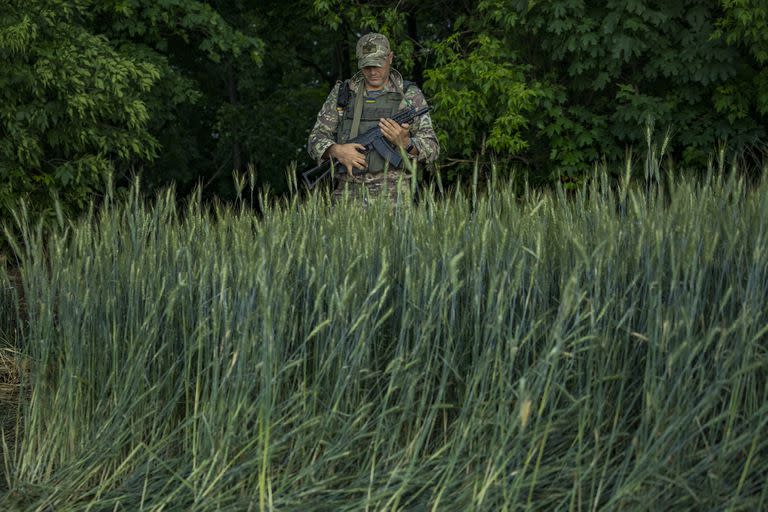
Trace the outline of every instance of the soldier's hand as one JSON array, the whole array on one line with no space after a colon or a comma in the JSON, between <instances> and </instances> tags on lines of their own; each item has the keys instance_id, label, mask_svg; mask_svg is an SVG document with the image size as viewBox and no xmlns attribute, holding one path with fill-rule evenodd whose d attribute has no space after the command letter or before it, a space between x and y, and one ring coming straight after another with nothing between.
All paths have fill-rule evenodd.
<instances>
[{"instance_id":1,"label":"soldier's hand","mask_svg":"<svg viewBox=\"0 0 768 512\"><path fill-rule=\"evenodd\" d=\"M405 148L410 141L409 130L409 124L399 124L391 118L384 118L379 120L379 128L386 139L395 146L401 148Z\"/></svg>"},{"instance_id":2,"label":"soldier's hand","mask_svg":"<svg viewBox=\"0 0 768 512\"><path fill-rule=\"evenodd\" d=\"M348 175L352 175L353 168L364 169L366 168L365 154L364 155L365 148L362 144L350 143L348 144L334 144L329 149L329 156L336 159L346 168Z\"/></svg>"}]
</instances>

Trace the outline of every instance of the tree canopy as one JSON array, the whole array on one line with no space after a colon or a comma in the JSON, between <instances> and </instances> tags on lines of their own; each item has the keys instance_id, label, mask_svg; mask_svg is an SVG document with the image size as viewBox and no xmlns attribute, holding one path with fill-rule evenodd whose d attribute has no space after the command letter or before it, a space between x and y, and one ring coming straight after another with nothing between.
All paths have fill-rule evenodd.
<instances>
[{"instance_id":1,"label":"tree canopy","mask_svg":"<svg viewBox=\"0 0 768 512\"><path fill-rule=\"evenodd\" d=\"M355 72L354 48L357 37L368 30L388 34L396 55L395 67L420 85L429 99L443 149L440 163L457 180L478 153L503 165L514 162L544 181L589 172L596 162L616 162L624 159L628 148L642 143L647 122L673 133L669 154L680 167L702 167L718 145L738 150L762 147L768 113L768 8L763 0L619 0L604 2L562 0L400 1L301 0L290 5L273 0L259 2L182 0L9 0L0 5L0 53L5 69L0 78L0 209L23 197L45 210L55 194L74 211L102 189L107 177L140 174L150 187L174 182L182 191L200 183L207 194L231 195L231 173L253 169L260 185L285 191L285 171L294 161L299 168L310 164L304 148L315 114L333 84Z\"/></svg>"}]
</instances>

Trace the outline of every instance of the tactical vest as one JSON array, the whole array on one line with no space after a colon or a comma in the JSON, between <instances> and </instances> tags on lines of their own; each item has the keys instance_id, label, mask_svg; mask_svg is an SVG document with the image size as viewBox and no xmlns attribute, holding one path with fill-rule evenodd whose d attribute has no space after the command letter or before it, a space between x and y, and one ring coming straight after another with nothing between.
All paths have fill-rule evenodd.
<instances>
[{"instance_id":1,"label":"tactical vest","mask_svg":"<svg viewBox=\"0 0 768 512\"><path fill-rule=\"evenodd\" d=\"M396 91L387 91L373 99L364 99L358 135L372 128L377 127L380 118L390 118L398 111L404 95ZM343 114L337 134L337 142L345 143L349 140L354 116L354 107L356 99L356 91L349 86L349 95L345 105L338 104L339 108L344 108ZM375 151L369 151L366 155L367 171L372 172L378 172L384 170L386 161ZM404 83L404 91L411 84Z\"/></svg>"}]
</instances>

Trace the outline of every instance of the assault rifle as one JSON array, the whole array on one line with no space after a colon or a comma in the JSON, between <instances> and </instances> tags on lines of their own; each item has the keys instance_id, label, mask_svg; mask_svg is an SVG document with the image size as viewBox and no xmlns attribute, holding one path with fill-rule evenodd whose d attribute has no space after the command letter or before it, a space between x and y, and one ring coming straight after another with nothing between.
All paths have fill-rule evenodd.
<instances>
[{"instance_id":1,"label":"assault rifle","mask_svg":"<svg viewBox=\"0 0 768 512\"><path fill-rule=\"evenodd\" d=\"M348 143L356 143L365 146L365 153L373 149L386 160L394 168L401 166L402 160L399 150L386 140L377 125L347 142ZM340 162L335 159L329 159L302 173L302 177L309 190L315 187L318 183L330 174L332 166L339 166ZM413 107L407 107L394 114L391 118L399 124L411 123L415 118L428 112L432 107L424 107L417 110ZM365 174L366 170L354 168L353 175ZM319 177L312 179L317 173L321 173Z\"/></svg>"}]
</instances>

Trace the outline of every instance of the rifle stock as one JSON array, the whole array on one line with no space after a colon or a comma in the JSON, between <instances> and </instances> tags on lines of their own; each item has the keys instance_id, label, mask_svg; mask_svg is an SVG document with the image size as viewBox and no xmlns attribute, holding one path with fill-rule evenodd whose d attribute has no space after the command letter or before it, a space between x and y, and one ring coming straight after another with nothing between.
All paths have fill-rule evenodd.
<instances>
[{"instance_id":1,"label":"rifle stock","mask_svg":"<svg viewBox=\"0 0 768 512\"><path fill-rule=\"evenodd\" d=\"M375 150L389 163L394 167L399 167L403 161L398 149L394 147L384 138L379 127L374 127L346 142L365 145L365 152ZM329 159L302 173L302 178L308 189L310 190L331 173L331 166L337 167L341 163L334 159ZM415 118L428 112L432 107L425 107L417 110L413 107L408 107L399 111L391 118L399 124L411 123ZM365 174L366 170L354 168L353 175ZM321 172L318 178L313 177Z\"/></svg>"}]
</instances>

